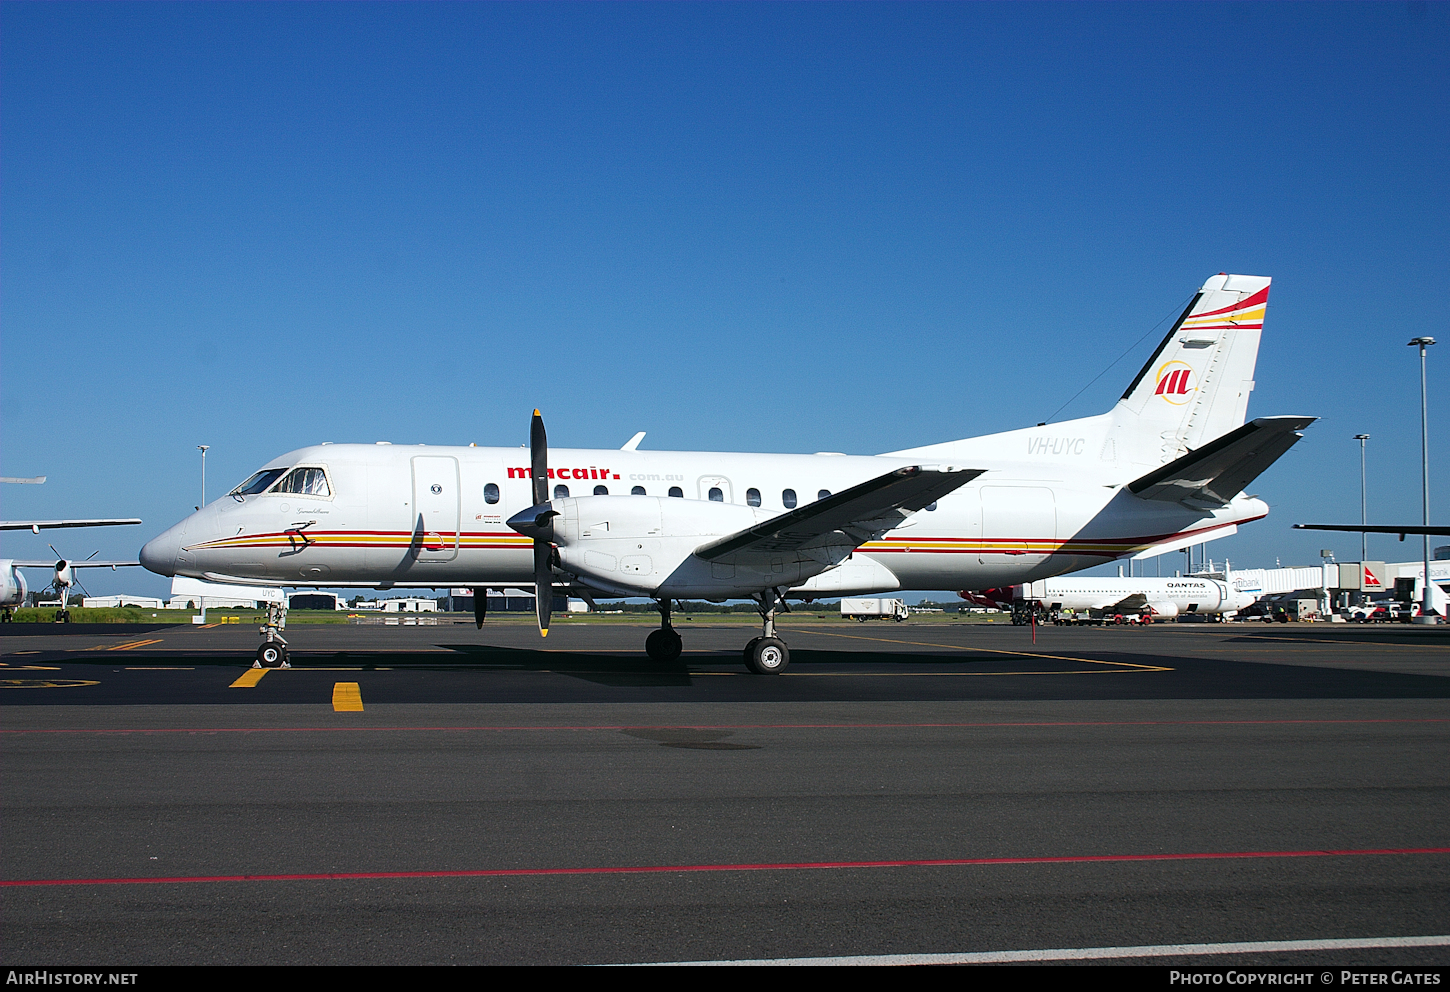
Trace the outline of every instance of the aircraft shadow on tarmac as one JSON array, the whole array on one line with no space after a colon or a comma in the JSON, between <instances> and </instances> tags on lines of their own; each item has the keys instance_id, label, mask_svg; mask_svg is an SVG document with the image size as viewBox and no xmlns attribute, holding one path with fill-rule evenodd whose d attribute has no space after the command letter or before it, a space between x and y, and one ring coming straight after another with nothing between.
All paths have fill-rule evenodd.
<instances>
[{"instance_id":1,"label":"aircraft shadow on tarmac","mask_svg":"<svg viewBox=\"0 0 1450 992\"><path fill-rule=\"evenodd\" d=\"M436 644L466 656L480 667L522 671L546 671L612 686L690 686L698 676L744 674L743 660L734 652L696 653L668 663L655 662L644 655L576 653L470 644ZM1100 665L1106 670L1149 671L1172 666L1171 659L1122 661L1112 658L1057 659L1037 657L1026 658L992 653L968 655L958 652L930 652L905 654L894 652L813 650L794 648L790 672L797 674L929 674L949 668L952 673L1018 675L1074 672ZM407 667L426 668L429 662L421 660ZM399 664L403 659L390 659L390 664ZM436 656L428 658L437 666Z\"/></svg>"}]
</instances>

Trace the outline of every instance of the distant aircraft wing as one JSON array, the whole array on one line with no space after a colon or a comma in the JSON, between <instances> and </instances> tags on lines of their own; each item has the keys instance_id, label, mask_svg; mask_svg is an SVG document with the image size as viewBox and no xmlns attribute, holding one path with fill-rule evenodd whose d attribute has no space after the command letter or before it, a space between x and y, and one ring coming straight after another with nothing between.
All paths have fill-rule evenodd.
<instances>
[{"instance_id":1,"label":"distant aircraft wing","mask_svg":"<svg viewBox=\"0 0 1450 992\"><path fill-rule=\"evenodd\" d=\"M1333 525L1295 524L1293 529L1300 529L1355 532L1393 534L1398 534L1402 540L1406 534L1437 536L1450 536L1450 526L1424 525Z\"/></svg>"},{"instance_id":2,"label":"distant aircraft wing","mask_svg":"<svg viewBox=\"0 0 1450 992\"><path fill-rule=\"evenodd\" d=\"M836 564L862 544L874 539L905 521L910 515L976 478L986 470L936 466L909 466L895 470L844 491L703 545L693 553L708 561L747 559L756 555L771 557L786 552Z\"/></svg>"},{"instance_id":3,"label":"distant aircraft wing","mask_svg":"<svg viewBox=\"0 0 1450 992\"><path fill-rule=\"evenodd\" d=\"M143 522L138 518L119 519L46 520L20 521L0 521L0 530L31 530L37 533L42 529L134 525Z\"/></svg>"},{"instance_id":4,"label":"distant aircraft wing","mask_svg":"<svg viewBox=\"0 0 1450 992\"><path fill-rule=\"evenodd\" d=\"M1140 498L1173 502L1189 501L1207 506L1226 505L1303 436L1300 432L1317 418L1285 416L1256 419L1169 463L1150 472L1129 484L1128 489Z\"/></svg>"},{"instance_id":5,"label":"distant aircraft wing","mask_svg":"<svg viewBox=\"0 0 1450 992\"><path fill-rule=\"evenodd\" d=\"M1143 609L1148 606L1148 600L1146 595L1142 593L1133 593L1121 599L1116 602L1100 608L1106 610L1134 611Z\"/></svg>"},{"instance_id":6,"label":"distant aircraft wing","mask_svg":"<svg viewBox=\"0 0 1450 992\"><path fill-rule=\"evenodd\" d=\"M82 561L72 561L65 559L71 568L82 568L107 567L114 568L121 567L140 566L139 561L100 561L96 560ZM12 561L10 565L18 567L54 569L61 558L37 561Z\"/></svg>"}]
</instances>

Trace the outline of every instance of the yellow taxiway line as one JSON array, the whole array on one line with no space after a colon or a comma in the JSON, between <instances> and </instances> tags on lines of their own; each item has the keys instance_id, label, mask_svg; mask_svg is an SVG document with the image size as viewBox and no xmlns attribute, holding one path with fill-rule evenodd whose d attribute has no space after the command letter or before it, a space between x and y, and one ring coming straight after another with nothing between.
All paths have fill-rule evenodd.
<instances>
[{"instance_id":1,"label":"yellow taxiway line","mask_svg":"<svg viewBox=\"0 0 1450 992\"><path fill-rule=\"evenodd\" d=\"M233 688L246 688L255 687L262 678L273 669L256 668L254 669L248 669L229 686Z\"/></svg>"}]
</instances>

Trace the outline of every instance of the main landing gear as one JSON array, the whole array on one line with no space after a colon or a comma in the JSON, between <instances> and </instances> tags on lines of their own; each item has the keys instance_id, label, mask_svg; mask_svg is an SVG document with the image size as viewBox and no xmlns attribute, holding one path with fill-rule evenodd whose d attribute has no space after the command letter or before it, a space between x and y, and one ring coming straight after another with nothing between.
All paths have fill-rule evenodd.
<instances>
[{"instance_id":1,"label":"main landing gear","mask_svg":"<svg viewBox=\"0 0 1450 992\"><path fill-rule=\"evenodd\" d=\"M671 624L671 615L670 600L664 599L656 602L661 613L662 626L648 636L645 645L648 656L653 660L659 662L672 662L678 659L682 652L682 639Z\"/></svg>"},{"instance_id":2,"label":"main landing gear","mask_svg":"<svg viewBox=\"0 0 1450 992\"><path fill-rule=\"evenodd\" d=\"M290 668L287 642L281 635L280 630L285 629L287 606L268 602L267 619L259 631L266 638L257 651L252 668Z\"/></svg>"},{"instance_id":3,"label":"main landing gear","mask_svg":"<svg viewBox=\"0 0 1450 992\"><path fill-rule=\"evenodd\" d=\"M776 609L781 608L788 612L789 608L777 590L768 587L756 600L757 610L762 618L763 634L748 642L742 653L746 668L755 674L766 675L780 674L788 667L790 658L787 644L775 635L774 620Z\"/></svg>"},{"instance_id":4,"label":"main landing gear","mask_svg":"<svg viewBox=\"0 0 1450 992\"><path fill-rule=\"evenodd\" d=\"M774 624L776 609L790 610L778 590L766 589L756 600L763 626L762 635L751 639L743 649L742 656L747 669L755 674L766 675L780 674L788 667L790 655L787 645L776 635ZM678 660L682 652L682 639L671 623L671 605L668 599L656 601L662 617L662 626L646 638L645 648L649 657L656 662L668 663Z\"/></svg>"}]
</instances>

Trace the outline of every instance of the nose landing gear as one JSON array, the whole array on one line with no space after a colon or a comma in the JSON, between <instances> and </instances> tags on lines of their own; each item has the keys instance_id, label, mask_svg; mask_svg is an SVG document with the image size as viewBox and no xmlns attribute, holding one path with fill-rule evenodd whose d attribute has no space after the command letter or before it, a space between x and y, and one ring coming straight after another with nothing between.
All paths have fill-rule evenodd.
<instances>
[{"instance_id":1,"label":"nose landing gear","mask_svg":"<svg viewBox=\"0 0 1450 992\"><path fill-rule=\"evenodd\" d=\"M281 635L280 631L285 628L287 607L283 605L269 603L267 609L267 619L259 631L265 638L264 643L258 648L252 668L290 668L287 642Z\"/></svg>"}]
</instances>

